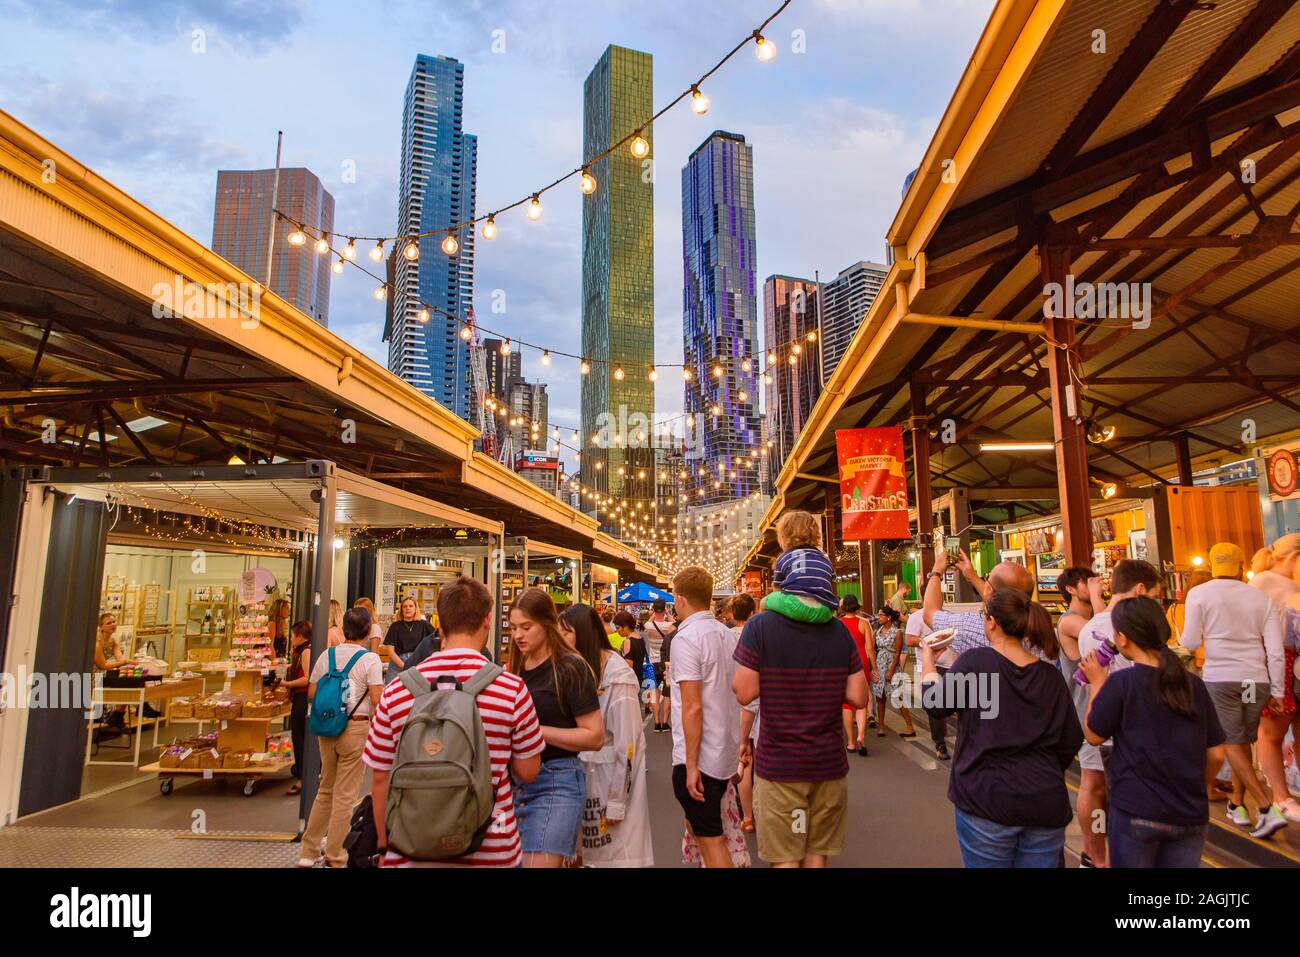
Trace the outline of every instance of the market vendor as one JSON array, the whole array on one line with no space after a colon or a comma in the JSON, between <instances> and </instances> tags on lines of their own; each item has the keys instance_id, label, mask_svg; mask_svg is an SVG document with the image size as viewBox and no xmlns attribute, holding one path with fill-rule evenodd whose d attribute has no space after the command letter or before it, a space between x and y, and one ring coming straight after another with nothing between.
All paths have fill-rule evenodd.
<instances>
[{"instance_id":1,"label":"market vendor","mask_svg":"<svg viewBox=\"0 0 1300 957\"><path fill-rule=\"evenodd\" d=\"M97 669L107 670L136 665L135 659L126 657L119 642L114 636L117 626L116 616L110 612L100 614L96 640L94 647L94 664Z\"/></svg>"},{"instance_id":2,"label":"market vendor","mask_svg":"<svg viewBox=\"0 0 1300 957\"><path fill-rule=\"evenodd\" d=\"M424 639L436 637L436 632L430 622L420 617L418 606L414 598L407 597L402 600L399 610L399 617L390 624L381 646L382 657L393 669L393 674L403 669L407 658L414 652Z\"/></svg>"}]
</instances>

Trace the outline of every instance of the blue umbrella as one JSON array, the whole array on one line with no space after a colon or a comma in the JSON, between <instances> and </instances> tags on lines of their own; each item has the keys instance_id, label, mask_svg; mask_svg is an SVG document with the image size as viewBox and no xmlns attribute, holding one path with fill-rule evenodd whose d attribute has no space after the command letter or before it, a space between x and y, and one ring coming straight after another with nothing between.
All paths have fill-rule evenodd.
<instances>
[{"instance_id":1,"label":"blue umbrella","mask_svg":"<svg viewBox=\"0 0 1300 957\"><path fill-rule=\"evenodd\" d=\"M661 599L669 603L673 602L673 597L669 592L656 588L644 583L636 583L618 592L617 600L621 604L626 604L644 602L650 602Z\"/></svg>"}]
</instances>

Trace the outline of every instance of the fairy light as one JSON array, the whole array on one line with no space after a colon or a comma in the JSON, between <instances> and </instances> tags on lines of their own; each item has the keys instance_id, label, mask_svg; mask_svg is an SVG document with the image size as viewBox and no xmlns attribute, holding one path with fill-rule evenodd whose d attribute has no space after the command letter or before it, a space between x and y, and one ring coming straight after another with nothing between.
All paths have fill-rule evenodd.
<instances>
[{"instance_id":1,"label":"fairy light","mask_svg":"<svg viewBox=\"0 0 1300 957\"><path fill-rule=\"evenodd\" d=\"M350 237L344 249L342 255L344 259L350 262L355 261L356 255L355 240Z\"/></svg>"},{"instance_id":2,"label":"fairy light","mask_svg":"<svg viewBox=\"0 0 1300 957\"><path fill-rule=\"evenodd\" d=\"M593 175L588 170L584 168L580 178L580 188L583 193L587 195L593 194L597 188L597 182Z\"/></svg>"},{"instance_id":3,"label":"fairy light","mask_svg":"<svg viewBox=\"0 0 1300 957\"><path fill-rule=\"evenodd\" d=\"M419 246L417 240L413 239L407 243L403 249L403 254L406 260L412 262L418 259L420 254Z\"/></svg>"},{"instance_id":4,"label":"fairy light","mask_svg":"<svg viewBox=\"0 0 1300 957\"><path fill-rule=\"evenodd\" d=\"M449 256L453 256L459 251L459 243L454 234L450 233L442 240L441 248L444 253Z\"/></svg>"},{"instance_id":5,"label":"fairy light","mask_svg":"<svg viewBox=\"0 0 1300 957\"><path fill-rule=\"evenodd\" d=\"M315 248L317 253L322 255L327 254L330 250L330 245L327 237L323 235L316 241Z\"/></svg>"},{"instance_id":6,"label":"fairy light","mask_svg":"<svg viewBox=\"0 0 1300 957\"><path fill-rule=\"evenodd\" d=\"M384 259L383 240L379 240L374 247L370 250L369 255L370 259L375 262L380 262Z\"/></svg>"},{"instance_id":7,"label":"fairy light","mask_svg":"<svg viewBox=\"0 0 1300 957\"><path fill-rule=\"evenodd\" d=\"M642 136L639 130L633 137L629 145L630 152L635 159L644 159L649 155L650 149L648 141Z\"/></svg>"},{"instance_id":8,"label":"fairy light","mask_svg":"<svg viewBox=\"0 0 1300 957\"><path fill-rule=\"evenodd\" d=\"M697 85L692 85L691 90L691 98L690 103L692 111L697 115L703 116L708 112L710 105L708 98L700 90Z\"/></svg>"},{"instance_id":9,"label":"fairy light","mask_svg":"<svg viewBox=\"0 0 1300 957\"><path fill-rule=\"evenodd\" d=\"M306 235L301 227L295 227L289 234L287 238L289 245L296 246L301 246L305 244L306 240Z\"/></svg>"},{"instance_id":10,"label":"fairy light","mask_svg":"<svg viewBox=\"0 0 1300 957\"><path fill-rule=\"evenodd\" d=\"M532 195L527 212L527 218L532 221L539 221L542 217L543 211L539 196L537 193Z\"/></svg>"},{"instance_id":11,"label":"fairy light","mask_svg":"<svg viewBox=\"0 0 1300 957\"><path fill-rule=\"evenodd\" d=\"M497 234L497 227L493 216L489 215L481 230L481 234L483 239L490 241L496 238Z\"/></svg>"}]
</instances>

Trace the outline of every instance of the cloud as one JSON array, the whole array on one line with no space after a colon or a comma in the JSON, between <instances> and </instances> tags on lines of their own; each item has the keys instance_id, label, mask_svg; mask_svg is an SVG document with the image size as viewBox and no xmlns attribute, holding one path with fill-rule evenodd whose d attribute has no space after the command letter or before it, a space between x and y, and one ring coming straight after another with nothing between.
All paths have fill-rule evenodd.
<instances>
[{"instance_id":1,"label":"cloud","mask_svg":"<svg viewBox=\"0 0 1300 957\"><path fill-rule=\"evenodd\" d=\"M7 0L0 8L38 23L44 28L54 27L82 34L97 33L146 41L157 36L192 35L192 30L205 30L205 41L238 51L261 52L274 45L284 43L303 20L305 6L302 0Z\"/></svg>"}]
</instances>

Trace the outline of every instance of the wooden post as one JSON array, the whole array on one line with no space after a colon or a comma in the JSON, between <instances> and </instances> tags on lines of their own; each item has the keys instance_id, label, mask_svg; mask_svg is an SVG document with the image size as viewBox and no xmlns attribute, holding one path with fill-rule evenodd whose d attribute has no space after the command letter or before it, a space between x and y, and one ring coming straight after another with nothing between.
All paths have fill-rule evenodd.
<instances>
[{"instance_id":1,"label":"wooden post","mask_svg":"<svg viewBox=\"0 0 1300 957\"><path fill-rule=\"evenodd\" d=\"M872 542L868 540L858 541L859 554L858 559L858 567L860 590L860 598L863 614L874 614L874 563L872 559Z\"/></svg>"},{"instance_id":2,"label":"wooden post","mask_svg":"<svg viewBox=\"0 0 1300 957\"><path fill-rule=\"evenodd\" d=\"M1080 412L1082 397L1078 394L1079 364L1075 349L1075 322L1071 316L1056 316L1047 305L1048 286L1055 283L1060 290L1065 290L1071 260L1068 251L1050 246L1039 246L1045 301L1044 311L1049 344L1048 361L1056 463L1066 565L1090 567L1092 560L1087 442ZM1069 297L1061 295L1062 302Z\"/></svg>"}]
</instances>

